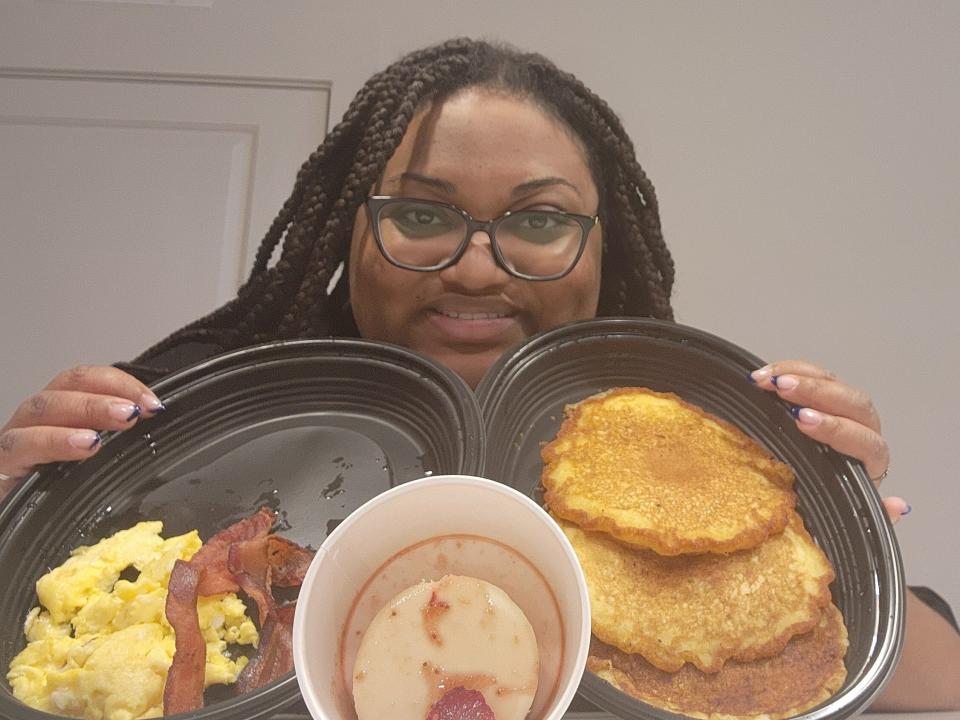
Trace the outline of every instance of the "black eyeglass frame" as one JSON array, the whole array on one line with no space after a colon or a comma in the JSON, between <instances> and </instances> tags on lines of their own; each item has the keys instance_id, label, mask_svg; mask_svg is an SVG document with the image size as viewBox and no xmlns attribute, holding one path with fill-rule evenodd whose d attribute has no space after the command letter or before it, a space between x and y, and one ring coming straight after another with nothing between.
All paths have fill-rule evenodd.
<instances>
[{"instance_id":1,"label":"black eyeglass frame","mask_svg":"<svg viewBox=\"0 0 960 720\"><path fill-rule=\"evenodd\" d=\"M570 273L576 266L584 252L590 231L599 221L599 215L589 216L553 210L541 212L561 215L577 222L581 228L581 238L576 255L567 268L562 272L549 275L531 275L512 269L501 252L496 237L496 229L501 222L519 212L534 212L532 211L509 211L494 219L487 221L476 220L469 213L454 205L438 201L398 196L377 196L368 196L365 203L376 243L385 259L396 267L417 272L432 272L442 270L455 265L462 257L469 246L472 236L478 231L483 231L489 236L496 264L510 275L519 279L533 281L546 281L559 279ZM434 205L451 210L462 216L467 224L464 238L454 253L445 261L436 265L427 267L415 266L400 262L388 253L380 234L380 217L383 207L397 201Z\"/></svg>"}]
</instances>

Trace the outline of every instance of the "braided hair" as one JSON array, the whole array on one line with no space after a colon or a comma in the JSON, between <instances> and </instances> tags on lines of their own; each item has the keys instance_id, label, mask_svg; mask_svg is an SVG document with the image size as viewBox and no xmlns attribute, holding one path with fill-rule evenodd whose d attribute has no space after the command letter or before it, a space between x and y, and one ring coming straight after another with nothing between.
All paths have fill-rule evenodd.
<instances>
[{"instance_id":1,"label":"braided hair","mask_svg":"<svg viewBox=\"0 0 960 720\"><path fill-rule=\"evenodd\" d=\"M349 305L348 273L344 271L330 295L327 290L335 271L348 258L355 212L380 177L417 111L468 87L487 87L528 99L562 122L581 142L601 198L600 211L605 236L598 315L648 316L673 320L670 301L675 266L662 236L655 189L636 159L633 145L611 108L572 75L561 71L544 56L472 39L456 39L408 54L369 79L353 100L343 118L299 169L292 192L262 240L249 276L234 298L213 312L176 331L141 355L137 362L161 353L181 342L193 340L231 349L273 340L357 333ZM279 257L273 265L269 263L282 239Z\"/></svg>"}]
</instances>

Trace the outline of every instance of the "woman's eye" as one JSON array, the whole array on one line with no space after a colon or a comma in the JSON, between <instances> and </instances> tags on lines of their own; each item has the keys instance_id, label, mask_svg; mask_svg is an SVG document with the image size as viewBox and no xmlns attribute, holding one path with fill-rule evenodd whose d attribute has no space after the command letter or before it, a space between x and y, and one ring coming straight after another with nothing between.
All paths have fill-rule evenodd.
<instances>
[{"instance_id":1,"label":"woman's eye","mask_svg":"<svg viewBox=\"0 0 960 720\"><path fill-rule=\"evenodd\" d=\"M556 221L550 215L544 214L530 214L525 219L525 224L530 228L536 230L546 229L553 226Z\"/></svg>"},{"instance_id":2,"label":"woman's eye","mask_svg":"<svg viewBox=\"0 0 960 720\"><path fill-rule=\"evenodd\" d=\"M415 209L407 212L407 219L422 225L426 225L433 224L439 221L438 215L430 210L419 209Z\"/></svg>"},{"instance_id":3,"label":"woman's eye","mask_svg":"<svg viewBox=\"0 0 960 720\"><path fill-rule=\"evenodd\" d=\"M406 203L388 207L381 217L381 223L385 220L390 220L389 227L410 239L419 239L443 237L456 233L457 227L456 218L443 209L421 204L412 204ZM385 225L381 224L381 230Z\"/></svg>"}]
</instances>

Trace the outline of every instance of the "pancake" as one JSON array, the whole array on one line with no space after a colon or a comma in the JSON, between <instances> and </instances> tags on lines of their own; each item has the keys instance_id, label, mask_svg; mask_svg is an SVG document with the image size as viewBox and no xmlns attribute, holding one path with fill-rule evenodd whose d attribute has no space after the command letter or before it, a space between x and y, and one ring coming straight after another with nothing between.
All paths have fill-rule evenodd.
<instances>
[{"instance_id":1,"label":"pancake","mask_svg":"<svg viewBox=\"0 0 960 720\"><path fill-rule=\"evenodd\" d=\"M843 660L848 645L847 634L840 611L831 604L824 608L820 621L811 632L794 637L779 655L746 663L729 661L718 674L706 674L689 665L674 673L667 673L657 669L638 655L629 655L594 639L591 644L588 669L627 694L662 709L708 720L726 720L732 718L764 718L768 720L779 720L797 715L823 702L839 689L847 676Z\"/></svg>"},{"instance_id":2,"label":"pancake","mask_svg":"<svg viewBox=\"0 0 960 720\"><path fill-rule=\"evenodd\" d=\"M738 429L671 394L640 388L620 388L596 395L568 408L557 438L542 449L545 502L554 514L587 529L604 531L627 543L652 549L663 555L710 552L721 553L750 548L782 531L796 502L792 471Z\"/></svg>"},{"instance_id":3,"label":"pancake","mask_svg":"<svg viewBox=\"0 0 960 720\"><path fill-rule=\"evenodd\" d=\"M785 531L755 548L726 555L708 554L665 557L648 550L627 547L602 533L588 532L560 519L559 523L575 550L586 577L591 606L593 633L601 640L627 653L640 653L657 668L672 673L688 662L705 672L716 673L728 659L747 661L778 654L793 636L808 631L819 622L821 610L830 600L828 585L835 575L827 558L808 535L798 514L793 513Z\"/></svg>"}]
</instances>

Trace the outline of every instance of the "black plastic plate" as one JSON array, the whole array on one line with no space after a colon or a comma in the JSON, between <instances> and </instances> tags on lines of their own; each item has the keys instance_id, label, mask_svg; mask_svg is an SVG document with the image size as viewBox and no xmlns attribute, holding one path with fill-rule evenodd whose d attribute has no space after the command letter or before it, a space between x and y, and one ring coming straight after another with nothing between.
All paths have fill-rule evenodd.
<instances>
[{"instance_id":1,"label":"black plastic plate","mask_svg":"<svg viewBox=\"0 0 960 720\"><path fill-rule=\"evenodd\" d=\"M879 497L859 464L809 439L796 428L787 404L748 382L747 373L764 365L760 359L725 340L688 327L661 321L617 318L595 320L565 326L540 335L497 361L477 390L487 430L486 475L540 499L541 447L557 435L565 406L612 387L641 386L674 393L741 428L793 468L797 476L798 507L807 528L831 560L838 576L830 588L847 624L850 645L846 658L848 676L843 688L826 703L800 717L812 720L847 718L859 712L882 687L899 657L903 631L904 583L899 550ZM640 703L587 671L579 695L621 718L633 720L663 720L677 716Z\"/></svg>"},{"instance_id":2,"label":"black plastic plate","mask_svg":"<svg viewBox=\"0 0 960 720\"><path fill-rule=\"evenodd\" d=\"M469 388L452 372L399 347L353 340L315 340L268 344L223 355L164 379L153 388L169 409L128 431L107 437L100 452L85 463L46 467L26 480L0 507L0 569L7 580L0 589L0 667L7 668L12 657L24 647L23 620L37 601L33 585L38 577L67 558L74 547L92 543L143 520L163 520L165 538L197 528L203 540L264 504L278 511L282 535L316 549L336 525L360 504L394 485L430 474L481 474L484 437L479 410ZM283 709L301 699L293 673L248 695L230 698L185 716L198 719L257 718ZM53 717L20 705L5 685L0 692L0 717L29 719Z\"/></svg>"}]
</instances>

